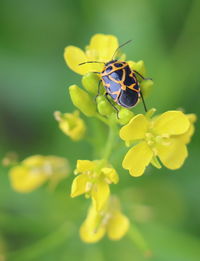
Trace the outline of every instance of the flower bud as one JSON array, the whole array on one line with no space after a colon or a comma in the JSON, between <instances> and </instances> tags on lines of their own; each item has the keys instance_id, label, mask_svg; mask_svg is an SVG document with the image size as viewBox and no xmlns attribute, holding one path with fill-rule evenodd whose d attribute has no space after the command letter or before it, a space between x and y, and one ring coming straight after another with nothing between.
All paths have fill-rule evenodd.
<instances>
[{"instance_id":1,"label":"flower bud","mask_svg":"<svg viewBox=\"0 0 200 261\"><path fill-rule=\"evenodd\" d=\"M77 111L72 112L74 113L62 113L58 111L54 112L54 114L55 119L59 122L59 127L62 131L63 132L72 139L72 140L77 141L81 140L85 134L86 129L84 121L79 117L79 112Z\"/></svg>"},{"instance_id":2,"label":"flower bud","mask_svg":"<svg viewBox=\"0 0 200 261\"><path fill-rule=\"evenodd\" d=\"M146 113L145 116L149 119L153 116L156 111L156 109L154 108L149 109Z\"/></svg>"},{"instance_id":3,"label":"flower bud","mask_svg":"<svg viewBox=\"0 0 200 261\"><path fill-rule=\"evenodd\" d=\"M108 116L113 112L114 112L114 108L112 106L103 95L99 95L97 98L97 105L98 111L101 115Z\"/></svg>"},{"instance_id":4,"label":"flower bud","mask_svg":"<svg viewBox=\"0 0 200 261\"><path fill-rule=\"evenodd\" d=\"M120 124L124 125L128 123L134 115L134 113L128 109L124 108L123 108L119 111L118 116L119 119L118 120Z\"/></svg>"},{"instance_id":5,"label":"flower bud","mask_svg":"<svg viewBox=\"0 0 200 261\"><path fill-rule=\"evenodd\" d=\"M96 108L95 103L92 99L88 94L88 93L83 90L76 85L72 85L69 87L69 91L71 99L74 105L75 106L84 114L89 117L90 117L96 114Z\"/></svg>"},{"instance_id":6,"label":"flower bud","mask_svg":"<svg viewBox=\"0 0 200 261\"><path fill-rule=\"evenodd\" d=\"M139 73L143 76L146 74L146 70L145 67L144 62L145 61L141 60L137 62L132 61L128 61L128 63L131 69L138 72Z\"/></svg>"},{"instance_id":7,"label":"flower bud","mask_svg":"<svg viewBox=\"0 0 200 261\"><path fill-rule=\"evenodd\" d=\"M94 95L97 95L98 91L98 87L100 79L98 75L94 73L91 73L91 72L87 74L82 77L82 84L85 89L90 93Z\"/></svg>"},{"instance_id":8,"label":"flower bud","mask_svg":"<svg viewBox=\"0 0 200 261\"><path fill-rule=\"evenodd\" d=\"M62 179L66 178L70 170L68 161L64 158L59 157L55 156L50 156L34 155L27 158L21 162L10 169L9 173L11 185L15 191L22 193L26 193L31 192L36 189L42 185L47 181L49 181L55 187Z\"/></svg>"},{"instance_id":9,"label":"flower bud","mask_svg":"<svg viewBox=\"0 0 200 261\"><path fill-rule=\"evenodd\" d=\"M140 87L143 95L144 97L149 95L152 89L153 83L153 81L149 79L150 80L144 80L140 83Z\"/></svg>"}]
</instances>

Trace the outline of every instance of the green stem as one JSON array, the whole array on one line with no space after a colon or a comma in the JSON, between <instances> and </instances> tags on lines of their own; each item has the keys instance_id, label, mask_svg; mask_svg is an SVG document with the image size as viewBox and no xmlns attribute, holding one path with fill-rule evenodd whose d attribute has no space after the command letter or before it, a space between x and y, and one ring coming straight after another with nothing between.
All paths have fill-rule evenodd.
<instances>
[{"instance_id":1,"label":"green stem","mask_svg":"<svg viewBox=\"0 0 200 261\"><path fill-rule=\"evenodd\" d=\"M109 158L112 151L113 145L114 145L116 130L116 125L114 124L110 124L109 127L109 131L107 141L104 152L103 157L104 160L108 160L108 158Z\"/></svg>"},{"instance_id":2,"label":"green stem","mask_svg":"<svg viewBox=\"0 0 200 261\"><path fill-rule=\"evenodd\" d=\"M63 243L71 236L73 228L72 224L68 222L66 222L57 230L51 233L45 237L39 240L31 245L21 249L8 253L8 258L13 260L14 261L38 260L38 256L39 257L55 248L60 246Z\"/></svg>"},{"instance_id":3,"label":"green stem","mask_svg":"<svg viewBox=\"0 0 200 261\"><path fill-rule=\"evenodd\" d=\"M152 253L150 248L145 240L143 236L140 232L138 228L137 228L133 223L130 227L128 232L127 235L132 242L144 253L144 256L148 257L152 256Z\"/></svg>"},{"instance_id":4,"label":"green stem","mask_svg":"<svg viewBox=\"0 0 200 261\"><path fill-rule=\"evenodd\" d=\"M96 114L95 117L107 125L110 126L110 124L108 120L104 117L98 114Z\"/></svg>"},{"instance_id":5,"label":"green stem","mask_svg":"<svg viewBox=\"0 0 200 261\"><path fill-rule=\"evenodd\" d=\"M49 190L47 191L54 192L55 192L56 189L59 184L62 180L67 178L69 176L67 175L53 175L55 176L51 176L53 177L49 180L47 189Z\"/></svg>"}]
</instances>

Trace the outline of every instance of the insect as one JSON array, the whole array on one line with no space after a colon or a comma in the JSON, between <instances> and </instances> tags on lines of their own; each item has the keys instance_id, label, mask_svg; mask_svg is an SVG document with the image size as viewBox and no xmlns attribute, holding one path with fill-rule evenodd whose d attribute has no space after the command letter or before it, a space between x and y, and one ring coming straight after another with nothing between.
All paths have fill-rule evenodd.
<instances>
[{"instance_id":1,"label":"insect","mask_svg":"<svg viewBox=\"0 0 200 261\"><path fill-rule=\"evenodd\" d=\"M127 62L115 59L115 56L120 48L128 43L132 40L129 40L117 48L114 53L111 60L108 62L104 62L90 61L81 63L78 65L82 65L88 63L103 63L104 67L102 72L94 72L100 74L100 79L98 87L98 92L97 97L100 93L100 88L101 82L106 90L105 96L109 102L115 109L117 112L117 117L119 111L111 101L108 97L109 96L119 105L126 108L131 108L135 106L138 102L141 97L144 107L145 111L148 111L140 88L139 83L136 77L136 74L140 76L144 81L150 78L144 78L141 74L136 71L132 70L131 69Z\"/></svg>"}]
</instances>

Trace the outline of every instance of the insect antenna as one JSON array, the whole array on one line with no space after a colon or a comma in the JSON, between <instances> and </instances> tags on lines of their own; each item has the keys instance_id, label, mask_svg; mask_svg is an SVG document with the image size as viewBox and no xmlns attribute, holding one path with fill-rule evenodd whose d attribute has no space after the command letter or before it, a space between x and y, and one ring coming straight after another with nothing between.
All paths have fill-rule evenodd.
<instances>
[{"instance_id":1,"label":"insect antenna","mask_svg":"<svg viewBox=\"0 0 200 261\"><path fill-rule=\"evenodd\" d=\"M142 101L144 108L145 112L147 112L147 109L144 98L142 93L140 89L140 93Z\"/></svg>"},{"instance_id":2,"label":"insect antenna","mask_svg":"<svg viewBox=\"0 0 200 261\"><path fill-rule=\"evenodd\" d=\"M128 40L128 41L120 45L115 51L113 55L111 60L113 60L119 49L132 41L133 40Z\"/></svg>"},{"instance_id":3,"label":"insect antenna","mask_svg":"<svg viewBox=\"0 0 200 261\"><path fill-rule=\"evenodd\" d=\"M101 63L105 64L105 62L91 61L86 61L88 62L84 62L77 65L81 65L89 63Z\"/></svg>"}]
</instances>

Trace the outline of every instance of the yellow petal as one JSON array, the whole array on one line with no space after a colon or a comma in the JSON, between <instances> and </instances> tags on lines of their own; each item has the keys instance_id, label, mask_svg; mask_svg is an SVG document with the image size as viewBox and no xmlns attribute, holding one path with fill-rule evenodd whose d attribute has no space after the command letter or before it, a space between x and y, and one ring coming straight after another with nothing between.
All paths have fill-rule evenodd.
<instances>
[{"instance_id":1,"label":"yellow petal","mask_svg":"<svg viewBox=\"0 0 200 261\"><path fill-rule=\"evenodd\" d=\"M186 114L186 115L191 123L195 123L197 121L197 117L196 114L192 113L190 114Z\"/></svg>"},{"instance_id":2,"label":"yellow petal","mask_svg":"<svg viewBox=\"0 0 200 261\"><path fill-rule=\"evenodd\" d=\"M35 155L28 157L24 160L22 161L22 165L23 164L30 167L39 167L43 165L45 160L45 156L39 155Z\"/></svg>"},{"instance_id":3,"label":"yellow petal","mask_svg":"<svg viewBox=\"0 0 200 261\"><path fill-rule=\"evenodd\" d=\"M84 222L80 228L80 236L82 240L83 241L87 243L93 243L97 242L104 236L105 232L105 227L100 226L99 229L95 230L91 229L91 224Z\"/></svg>"},{"instance_id":4,"label":"yellow petal","mask_svg":"<svg viewBox=\"0 0 200 261\"><path fill-rule=\"evenodd\" d=\"M99 211L103 208L109 197L110 193L109 185L103 180L99 179L99 181L98 179L93 187L91 195L95 206L96 206L96 210Z\"/></svg>"},{"instance_id":5,"label":"yellow petal","mask_svg":"<svg viewBox=\"0 0 200 261\"><path fill-rule=\"evenodd\" d=\"M118 41L116 37L112 35L99 34L95 34L91 39L89 47L88 46L89 54L87 51L87 55L91 57L93 59L98 61L107 62L111 60L113 56L115 51L118 47Z\"/></svg>"},{"instance_id":6,"label":"yellow petal","mask_svg":"<svg viewBox=\"0 0 200 261\"><path fill-rule=\"evenodd\" d=\"M185 144L186 144L190 143L191 139L191 138L193 135L195 131L195 128L193 124L191 125L190 125L189 129L183 134L178 136L177 138L178 138Z\"/></svg>"},{"instance_id":7,"label":"yellow petal","mask_svg":"<svg viewBox=\"0 0 200 261\"><path fill-rule=\"evenodd\" d=\"M153 129L158 134L162 134L177 135L182 134L187 131L190 125L190 123L186 115L182 114L184 113L180 111L168 111L162 114L155 120Z\"/></svg>"},{"instance_id":8,"label":"yellow petal","mask_svg":"<svg viewBox=\"0 0 200 261\"><path fill-rule=\"evenodd\" d=\"M149 147L146 142L141 142L129 150L125 156L125 157L122 164L123 168L128 169L131 175L136 177L141 176L144 172L146 167L150 162L153 156L153 152L152 151Z\"/></svg>"},{"instance_id":9,"label":"yellow petal","mask_svg":"<svg viewBox=\"0 0 200 261\"><path fill-rule=\"evenodd\" d=\"M119 180L119 177L115 170L116 169L110 168L104 168L101 170L102 172L106 177L107 178L108 178L111 183L117 184Z\"/></svg>"},{"instance_id":10,"label":"yellow petal","mask_svg":"<svg viewBox=\"0 0 200 261\"><path fill-rule=\"evenodd\" d=\"M167 168L172 169L176 169L180 168L183 164L185 160L188 155L187 148L185 144L180 140L177 138L172 138L174 139L169 139L169 143L165 145L159 144L156 145L158 157L159 157L161 161Z\"/></svg>"},{"instance_id":11,"label":"yellow petal","mask_svg":"<svg viewBox=\"0 0 200 261\"><path fill-rule=\"evenodd\" d=\"M88 176L87 174L80 174L80 175L76 177L73 181L71 189L71 197L75 197L80 195L86 192L87 190L87 182L89 181Z\"/></svg>"},{"instance_id":12,"label":"yellow petal","mask_svg":"<svg viewBox=\"0 0 200 261\"><path fill-rule=\"evenodd\" d=\"M85 54L80 48L73 46L69 46L65 48L64 54L64 58L66 63L69 67L70 69L79 74L84 75L92 70L90 64L78 65L83 62L87 62L88 60Z\"/></svg>"},{"instance_id":13,"label":"yellow petal","mask_svg":"<svg viewBox=\"0 0 200 261\"><path fill-rule=\"evenodd\" d=\"M82 173L87 171L91 171L96 167L96 163L95 161L83 160L77 160L76 172L78 173Z\"/></svg>"},{"instance_id":14,"label":"yellow petal","mask_svg":"<svg viewBox=\"0 0 200 261\"><path fill-rule=\"evenodd\" d=\"M35 156L31 156L22 161L23 166L28 167L30 172L39 175L45 175L51 177L49 176L56 175L65 175L69 173L69 165L68 161L64 158L61 157L51 156L33 155Z\"/></svg>"},{"instance_id":15,"label":"yellow petal","mask_svg":"<svg viewBox=\"0 0 200 261\"><path fill-rule=\"evenodd\" d=\"M109 221L109 223L107 229L108 237L112 240L118 240L122 238L127 232L129 228L129 221L127 217L119 212L117 212Z\"/></svg>"},{"instance_id":16,"label":"yellow petal","mask_svg":"<svg viewBox=\"0 0 200 261\"><path fill-rule=\"evenodd\" d=\"M196 122L197 118L195 114L189 114L185 115L187 116L190 122L190 126L188 130L183 134L179 136L179 140L180 138L182 142L186 144L188 144L190 142L191 138L193 135L195 131L194 123Z\"/></svg>"},{"instance_id":17,"label":"yellow petal","mask_svg":"<svg viewBox=\"0 0 200 261\"><path fill-rule=\"evenodd\" d=\"M48 178L46 175L41 175L41 173L37 173L31 172L29 168L25 166L16 166L11 169L9 175L10 173L10 176L11 184L14 189L15 190L22 193L27 193L32 191L42 185Z\"/></svg>"},{"instance_id":18,"label":"yellow petal","mask_svg":"<svg viewBox=\"0 0 200 261\"><path fill-rule=\"evenodd\" d=\"M84 122L79 116L79 111L75 111L72 113L62 113L58 111L55 111L54 114L55 119L57 120L59 124L59 128L68 136L73 140L76 141L78 141L82 139L85 133L86 129L86 127Z\"/></svg>"},{"instance_id":19,"label":"yellow petal","mask_svg":"<svg viewBox=\"0 0 200 261\"><path fill-rule=\"evenodd\" d=\"M90 207L86 220L83 223L80 229L80 236L83 241L87 243L94 243L98 241L104 236L105 232L105 226L102 226L101 223L101 217L98 212L96 212L95 206L91 206L93 207Z\"/></svg>"},{"instance_id":20,"label":"yellow petal","mask_svg":"<svg viewBox=\"0 0 200 261\"><path fill-rule=\"evenodd\" d=\"M142 139L145 137L145 134L147 130L148 126L148 121L143 114L139 114L137 115L131 119L129 123L121 128L119 135L120 135L120 138L126 141L132 141Z\"/></svg>"}]
</instances>

